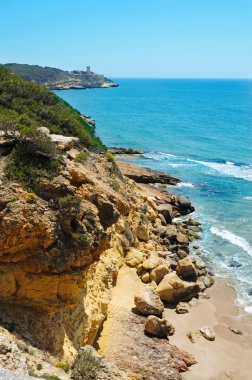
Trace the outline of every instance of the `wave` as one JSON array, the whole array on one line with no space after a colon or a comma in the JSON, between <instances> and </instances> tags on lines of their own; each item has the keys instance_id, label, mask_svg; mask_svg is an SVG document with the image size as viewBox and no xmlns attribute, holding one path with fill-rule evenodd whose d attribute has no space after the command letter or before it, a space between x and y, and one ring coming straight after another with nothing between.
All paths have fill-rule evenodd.
<instances>
[{"instance_id":1,"label":"wave","mask_svg":"<svg viewBox=\"0 0 252 380\"><path fill-rule=\"evenodd\" d=\"M150 153L145 153L144 152L143 157L147 159L151 159L157 161L161 161L165 159L170 159L174 160L179 159L179 156L174 155L172 154L161 152L148 152Z\"/></svg>"},{"instance_id":2,"label":"wave","mask_svg":"<svg viewBox=\"0 0 252 380\"><path fill-rule=\"evenodd\" d=\"M247 197L243 197L242 199L247 200L251 200L252 202L252 196L245 196Z\"/></svg>"},{"instance_id":3,"label":"wave","mask_svg":"<svg viewBox=\"0 0 252 380\"><path fill-rule=\"evenodd\" d=\"M188 182L180 182L178 183L177 183L176 187L178 188L187 187L194 188L195 187L192 183Z\"/></svg>"},{"instance_id":4,"label":"wave","mask_svg":"<svg viewBox=\"0 0 252 380\"><path fill-rule=\"evenodd\" d=\"M193 159L188 159L188 161L194 162L203 165L221 173L232 177L239 178L249 181L252 181L252 166L250 165L238 165L232 162L227 161L224 163L211 162L195 160Z\"/></svg>"},{"instance_id":5,"label":"wave","mask_svg":"<svg viewBox=\"0 0 252 380\"><path fill-rule=\"evenodd\" d=\"M212 233L220 237L225 240L230 242L230 243L239 247L243 249L243 251L247 253L252 257L252 248L248 242L243 238L225 229L223 229L221 230L215 227L211 227L210 230Z\"/></svg>"}]
</instances>

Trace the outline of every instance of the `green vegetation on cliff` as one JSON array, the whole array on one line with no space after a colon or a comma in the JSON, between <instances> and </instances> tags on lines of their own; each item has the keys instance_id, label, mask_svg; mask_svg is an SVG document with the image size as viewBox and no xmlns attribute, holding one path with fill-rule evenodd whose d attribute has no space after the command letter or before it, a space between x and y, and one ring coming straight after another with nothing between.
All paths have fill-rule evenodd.
<instances>
[{"instance_id":1,"label":"green vegetation on cliff","mask_svg":"<svg viewBox=\"0 0 252 380\"><path fill-rule=\"evenodd\" d=\"M36 191L40 178L52 178L57 174L62 162L61 158L50 138L38 129L40 127L47 127L51 133L69 136L78 137L80 142L80 148L84 147L93 150L106 151L105 147L97 136L95 136L94 128L87 124L80 113L64 101L49 90L39 85L20 78L4 67L0 65L0 134L11 141L14 147L8 157L5 172L6 177L10 180L15 180L23 184L26 188L31 189Z\"/></svg>"},{"instance_id":2,"label":"green vegetation on cliff","mask_svg":"<svg viewBox=\"0 0 252 380\"><path fill-rule=\"evenodd\" d=\"M90 149L96 149L104 151L105 147L97 136L95 136L94 129L87 124L80 113L52 92L34 83L27 81L16 76L9 70L0 65L0 125L5 125L10 127L14 127L19 130L27 129L33 129L37 127L47 127L51 133L60 134L67 136L74 136L79 138L82 145Z\"/></svg>"}]
</instances>

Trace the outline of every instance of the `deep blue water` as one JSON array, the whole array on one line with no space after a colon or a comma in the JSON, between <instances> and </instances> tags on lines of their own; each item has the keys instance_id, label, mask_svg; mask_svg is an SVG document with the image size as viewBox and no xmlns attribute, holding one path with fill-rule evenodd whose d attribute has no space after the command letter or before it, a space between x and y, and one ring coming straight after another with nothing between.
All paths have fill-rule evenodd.
<instances>
[{"instance_id":1,"label":"deep blue water","mask_svg":"<svg viewBox=\"0 0 252 380\"><path fill-rule=\"evenodd\" d=\"M173 188L173 191L190 197L196 207L196 217L203 223L204 231L200 244L204 252L203 256L216 273L229 279L230 283L237 288L240 301L252 310L252 80L192 80L160 79L116 79L120 84L119 88L103 89L56 91L59 95L84 114L92 116L96 121L98 134L108 146L140 148L146 152L142 157L132 160L137 164L164 171L181 179L183 183Z\"/></svg>"}]
</instances>

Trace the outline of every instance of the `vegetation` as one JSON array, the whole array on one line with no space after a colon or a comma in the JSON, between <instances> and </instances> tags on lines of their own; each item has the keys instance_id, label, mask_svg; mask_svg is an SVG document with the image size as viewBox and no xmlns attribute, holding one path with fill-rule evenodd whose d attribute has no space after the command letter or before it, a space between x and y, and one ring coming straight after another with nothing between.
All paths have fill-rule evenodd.
<instances>
[{"instance_id":1,"label":"vegetation","mask_svg":"<svg viewBox=\"0 0 252 380\"><path fill-rule=\"evenodd\" d=\"M112 153L111 152L107 152L106 155L107 160L110 162L115 163L115 159Z\"/></svg>"},{"instance_id":2,"label":"vegetation","mask_svg":"<svg viewBox=\"0 0 252 380\"><path fill-rule=\"evenodd\" d=\"M63 370L67 373L70 371L71 367L72 366L68 363L64 362L57 362L55 365L55 367Z\"/></svg>"},{"instance_id":3,"label":"vegetation","mask_svg":"<svg viewBox=\"0 0 252 380\"><path fill-rule=\"evenodd\" d=\"M43 126L48 128L51 133L61 134L67 136L74 136L79 138L82 146L92 150L97 150L105 151L106 149L98 137L95 136L94 129L82 118L80 113L52 92L41 86L18 77L5 67L0 64L0 128L5 131L11 132L12 130L19 131L26 129L33 129Z\"/></svg>"},{"instance_id":4,"label":"vegetation","mask_svg":"<svg viewBox=\"0 0 252 380\"><path fill-rule=\"evenodd\" d=\"M81 201L81 197L79 196L68 194L68 195L59 199L59 205L61 209L74 209L78 211L80 207Z\"/></svg>"},{"instance_id":5,"label":"vegetation","mask_svg":"<svg viewBox=\"0 0 252 380\"><path fill-rule=\"evenodd\" d=\"M20 135L18 136L16 145L11 154L9 155L5 169L5 175L7 179L17 181L23 184L27 189L36 190L39 179L44 177L51 178L56 175L60 167L60 163L57 157L55 148L48 136L38 130L26 128L20 131ZM34 197L30 197L30 201L34 203L35 199Z\"/></svg>"},{"instance_id":6,"label":"vegetation","mask_svg":"<svg viewBox=\"0 0 252 380\"><path fill-rule=\"evenodd\" d=\"M92 380L96 379L97 374L101 368L101 359L96 357L93 355L91 350L80 350L74 362L72 372L72 378L75 380Z\"/></svg>"},{"instance_id":7,"label":"vegetation","mask_svg":"<svg viewBox=\"0 0 252 380\"><path fill-rule=\"evenodd\" d=\"M78 242L80 244L84 246L88 244L89 240L88 235L86 233L82 232L83 233L79 232L75 232L77 233L72 233L72 238Z\"/></svg>"},{"instance_id":8,"label":"vegetation","mask_svg":"<svg viewBox=\"0 0 252 380\"><path fill-rule=\"evenodd\" d=\"M86 152L80 152L74 159L74 161L79 163L84 164L86 161L90 153L88 151Z\"/></svg>"},{"instance_id":9,"label":"vegetation","mask_svg":"<svg viewBox=\"0 0 252 380\"><path fill-rule=\"evenodd\" d=\"M33 204L37 203L38 198L36 194L32 192L30 194L29 192L26 196L26 202L29 203Z\"/></svg>"}]
</instances>

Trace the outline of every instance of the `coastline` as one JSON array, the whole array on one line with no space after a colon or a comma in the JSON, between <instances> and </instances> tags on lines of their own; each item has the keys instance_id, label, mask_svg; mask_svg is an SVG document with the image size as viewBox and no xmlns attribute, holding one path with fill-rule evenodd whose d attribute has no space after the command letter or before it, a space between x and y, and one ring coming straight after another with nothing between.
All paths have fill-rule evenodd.
<instances>
[{"instance_id":1,"label":"coastline","mask_svg":"<svg viewBox=\"0 0 252 380\"><path fill-rule=\"evenodd\" d=\"M189 371L183 374L184 380L202 380L202 373L205 380L223 380L227 379L236 380L251 380L252 366L251 358L252 350L252 315L248 313L238 304L236 290L224 279L219 277L215 277L215 284L204 291L205 296L200 298L199 303L191 308L189 313L183 314L177 314L174 309L165 309L165 317L174 325L176 332L170 339L170 343L175 345L179 348L184 350L195 357L197 363L190 367ZM172 195L166 189L155 187L151 184L137 182L138 189L141 194L158 199L163 202ZM216 337L215 341L210 341L206 340L202 337L198 339L196 343L192 343L189 339L187 335L189 331L201 328L205 325L213 328ZM120 163L120 155L118 158L118 165L125 175L130 177L131 168L134 175L137 170L139 176L146 173L146 169L137 165ZM155 170L150 170L153 174L155 177Z\"/></svg>"}]
</instances>

